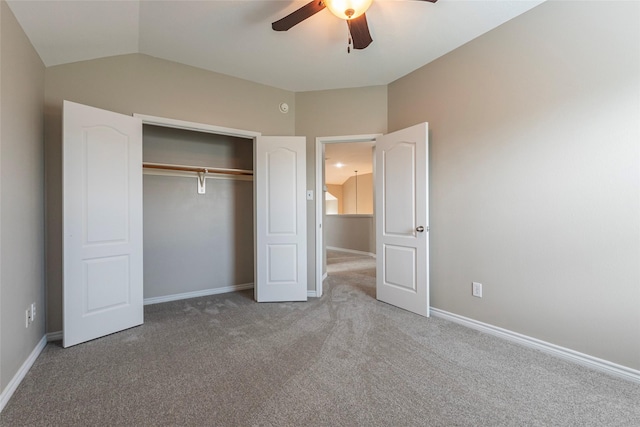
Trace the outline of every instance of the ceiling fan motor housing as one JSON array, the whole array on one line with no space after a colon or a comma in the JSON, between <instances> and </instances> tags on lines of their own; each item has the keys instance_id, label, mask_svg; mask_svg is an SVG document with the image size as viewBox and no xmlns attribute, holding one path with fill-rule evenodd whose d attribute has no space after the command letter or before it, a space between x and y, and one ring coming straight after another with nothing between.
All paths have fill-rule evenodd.
<instances>
[{"instance_id":1,"label":"ceiling fan motor housing","mask_svg":"<svg viewBox=\"0 0 640 427\"><path fill-rule=\"evenodd\" d=\"M342 19L354 19L364 14L371 5L373 0L324 0L324 5L336 16Z\"/></svg>"}]
</instances>

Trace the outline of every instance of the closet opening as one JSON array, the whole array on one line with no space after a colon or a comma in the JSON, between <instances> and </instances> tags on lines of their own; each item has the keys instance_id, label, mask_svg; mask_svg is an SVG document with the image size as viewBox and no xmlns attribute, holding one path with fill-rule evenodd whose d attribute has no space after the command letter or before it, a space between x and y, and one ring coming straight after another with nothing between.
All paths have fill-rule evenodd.
<instances>
[{"instance_id":1,"label":"closet opening","mask_svg":"<svg viewBox=\"0 0 640 427\"><path fill-rule=\"evenodd\" d=\"M143 205L144 305L254 288L254 187L253 182L254 136L247 137L145 123L143 118Z\"/></svg>"}]
</instances>

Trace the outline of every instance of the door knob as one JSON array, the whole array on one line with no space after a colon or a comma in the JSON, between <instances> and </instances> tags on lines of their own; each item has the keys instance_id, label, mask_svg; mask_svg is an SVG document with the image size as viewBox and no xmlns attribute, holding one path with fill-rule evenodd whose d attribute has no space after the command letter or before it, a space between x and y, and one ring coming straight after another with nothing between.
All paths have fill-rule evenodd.
<instances>
[{"instance_id":1,"label":"door knob","mask_svg":"<svg viewBox=\"0 0 640 427\"><path fill-rule=\"evenodd\" d=\"M417 232L424 232L424 230L425 230L423 226L418 226L416 229Z\"/></svg>"}]
</instances>

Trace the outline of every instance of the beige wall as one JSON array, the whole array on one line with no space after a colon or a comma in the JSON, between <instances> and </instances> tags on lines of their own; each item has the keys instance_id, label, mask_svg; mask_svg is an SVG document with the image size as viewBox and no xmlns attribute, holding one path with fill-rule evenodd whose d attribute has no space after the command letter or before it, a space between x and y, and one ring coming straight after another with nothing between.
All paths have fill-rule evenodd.
<instances>
[{"instance_id":1,"label":"beige wall","mask_svg":"<svg viewBox=\"0 0 640 427\"><path fill-rule=\"evenodd\" d=\"M144 299L156 298L161 300L170 296L207 292L212 289L254 284L253 182L240 179L222 179L206 178L206 194L197 194L197 178L154 175L160 171L143 175L143 203ZM155 126L143 126L143 161L197 166L253 170L254 158L253 139L241 138Z\"/></svg>"},{"instance_id":2,"label":"beige wall","mask_svg":"<svg viewBox=\"0 0 640 427\"><path fill-rule=\"evenodd\" d=\"M46 70L45 99L46 176L47 182L47 258L48 295L47 331L61 331L62 272L61 243L61 104L65 99L125 114L139 113L261 132L265 135L293 135L295 131L294 113L281 114L278 107L281 102L287 102L295 112L295 95L290 92L211 72L139 54L131 54L51 67ZM246 223L251 223L252 214L247 212Z\"/></svg>"},{"instance_id":3,"label":"beige wall","mask_svg":"<svg viewBox=\"0 0 640 427\"><path fill-rule=\"evenodd\" d=\"M0 236L0 392L4 390L45 334L44 276L44 211L43 154L43 114L44 66L5 2L0 0ZM25 328L25 311L32 302L36 302L36 318L29 328Z\"/></svg>"},{"instance_id":4,"label":"beige wall","mask_svg":"<svg viewBox=\"0 0 640 427\"><path fill-rule=\"evenodd\" d=\"M303 135L307 137L307 189L315 189L315 146L317 137L353 135L383 133L387 132L387 86L375 86L370 87L296 93L296 124L295 129L296 135ZM308 289L315 290L315 201L307 201L308 243Z\"/></svg>"},{"instance_id":5,"label":"beige wall","mask_svg":"<svg viewBox=\"0 0 640 427\"><path fill-rule=\"evenodd\" d=\"M358 175L357 180L357 190L356 187L356 180L355 176L349 178L342 184L343 192L343 214L373 214L373 176L370 172L369 174Z\"/></svg>"},{"instance_id":6,"label":"beige wall","mask_svg":"<svg viewBox=\"0 0 640 427\"><path fill-rule=\"evenodd\" d=\"M376 252L375 243L375 222L373 216L369 215L327 215L324 220L325 234L325 246L328 247L358 251L373 254Z\"/></svg>"},{"instance_id":7,"label":"beige wall","mask_svg":"<svg viewBox=\"0 0 640 427\"><path fill-rule=\"evenodd\" d=\"M638 123L640 115L640 2L548 2L389 85L389 129L394 130L427 120L430 126L431 302L435 307L637 369L640 369L640 137ZM471 281L484 283L484 297L480 299L471 296Z\"/></svg>"},{"instance_id":8,"label":"beige wall","mask_svg":"<svg viewBox=\"0 0 640 427\"><path fill-rule=\"evenodd\" d=\"M326 186L328 190L332 195L338 199L338 212L339 214L343 213L343 189L342 185L334 184L326 184Z\"/></svg>"}]
</instances>

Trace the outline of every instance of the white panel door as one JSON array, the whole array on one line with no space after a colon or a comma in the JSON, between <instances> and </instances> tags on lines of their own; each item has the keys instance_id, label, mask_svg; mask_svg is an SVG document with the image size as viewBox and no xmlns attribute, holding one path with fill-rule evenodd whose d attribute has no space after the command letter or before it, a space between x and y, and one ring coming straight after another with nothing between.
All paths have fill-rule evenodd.
<instances>
[{"instance_id":1,"label":"white panel door","mask_svg":"<svg viewBox=\"0 0 640 427\"><path fill-rule=\"evenodd\" d=\"M293 301L307 301L307 291L306 198L306 137L257 137L254 164L255 204L255 245L256 249L255 268L255 297L258 302Z\"/></svg>"},{"instance_id":2,"label":"white panel door","mask_svg":"<svg viewBox=\"0 0 640 427\"><path fill-rule=\"evenodd\" d=\"M423 123L409 128L379 137L376 142L376 212L376 245L377 261L376 270L377 278L376 291L377 299L424 316L429 316L429 265L428 242L428 123Z\"/></svg>"},{"instance_id":3,"label":"white panel door","mask_svg":"<svg viewBox=\"0 0 640 427\"><path fill-rule=\"evenodd\" d=\"M143 320L142 201L142 124L140 119L65 101L63 111L63 250L64 257L63 278L63 346L67 347L142 324Z\"/></svg>"}]
</instances>

